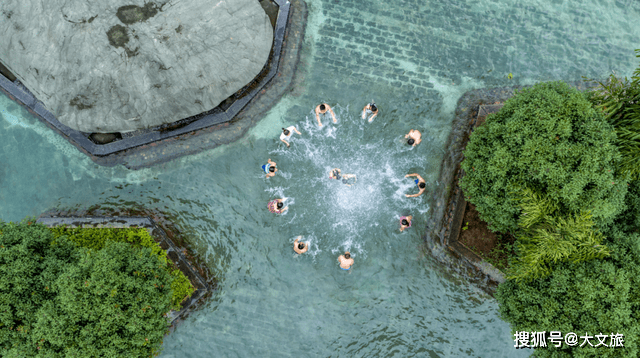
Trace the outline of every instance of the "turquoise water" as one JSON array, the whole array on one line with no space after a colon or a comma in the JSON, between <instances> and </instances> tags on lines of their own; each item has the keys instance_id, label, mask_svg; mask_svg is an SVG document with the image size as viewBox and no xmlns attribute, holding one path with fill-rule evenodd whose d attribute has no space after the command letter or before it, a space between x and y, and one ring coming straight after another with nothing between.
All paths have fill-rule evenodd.
<instances>
[{"instance_id":1,"label":"turquoise water","mask_svg":"<svg viewBox=\"0 0 640 358\"><path fill-rule=\"evenodd\" d=\"M425 254L420 237L428 215L427 195L408 200L403 193L415 193L415 186L403 175L417 171L433 189L457 100L468 89L533 83L553 79L576 81L582 76L602 78L612 71L629 76L638 63L632 50L640 44L640 7L634 1L506 1L378 2L309 0L309 20L298 74L303 82L284 97L246 137L226 146L139 171L99 167L5 96L0 98L0 218L13 221L54 208L121 207L150 207L172 214L220 281L219 289L205 307L191 315L165 342L162 357L469 357L527 357L531 352L515 350L508 325L498 318L496 302L478 288ZM334 106L339 121L318 129L311 110L322 100ZM327 178L333 166L357 175L358 181L351 189ZM280 217L269 213L265 204L276 197L286 197L290 210ZM363 106L373 98L382 112L371 124L359 118ZM281 126L296 125L303 135L294 134L289 150L278 139ZM400 141L411 128L422 130L423 142L412 150ZM352 252L356 263L350 272L339 271L337 258L345 249ZM311 241L311 251L297 258L291 244L298 234ZM259 167L269 158L278 163L279 173L267 180ZM397 228L399 215L414 215L413 227L401 234Z\"/></svg>"}]
</instances>

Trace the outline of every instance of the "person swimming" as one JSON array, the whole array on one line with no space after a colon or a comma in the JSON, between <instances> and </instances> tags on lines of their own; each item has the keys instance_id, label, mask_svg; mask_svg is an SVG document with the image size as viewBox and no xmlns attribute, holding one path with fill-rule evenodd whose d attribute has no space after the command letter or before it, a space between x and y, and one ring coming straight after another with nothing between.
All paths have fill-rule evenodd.
<instances>
[{"instance_id":1,"label":"person swimming","mask_svg":"<svg viewBox=\"0 0 640 358\"><path fill-rule=\"evenodd\" d=\"M362 115L362 119L364 119L368 117L366 116L370 113L373 115L369 117L368 122L372 122L375 117L376 117L378 113L378 109L376 105L372 99L372 102L368 104L363 108Z\"/></svg>"},{"instance_id":2,"label":"person swimming","mask_svg":"<svg viewBox=\"0 0 640 358\"><path fill-rule=\"evenodd\" d=\"M284 204L283 203L283 199L277 199L273 200L268 203L268 207L269 211L273 213L280 214L287 210L289 206L287 206L283 208Z\"/></svg>"},{"instance_id":3,"label":"person swimming","mask_svg":"<svg viewBox=\"0 0 640 358\"><path fill-rule=\"evenodd\" d=\"M308 251L309 246L309 242L305 243L301 241L299 241L302 237L303 236L298 236L294 242L294 251L299 254L302 254Z\"/></svg>"},{"instance_id":4,"label":"person swimming","mask_svg":"<svg viewBox=\"0 0 640 358\"><path fill-rule=\"evenodd\" d=\"M404 230L405 229L411 227L412 220L412 216L402 216L400 219L400 231L403 232Z\"/></svg>"},{"instance_id":5,"label":"person swimming","mask_svg":"<svg viewBox=\"0 0 640 358\"><path fill-rule=\"evenodd\" d=\"M414 146L420 144L421 140L421 133L417 130L411 129L409 133L405 135L404 139L405 138L409 138L407 142L409 145Z\"/></svg>"},{"instance_id":6,"label":"person swimming","mask_svg":"<svg viewBox=\"0 0 640 358\"><path fill-rule=\"evenodd\" d=\"M357 180L357 179L356 175L352 174L346 174L342 175L340 169L338 168L334 168L331 172L329 176L330 179L335 179L340 181L344 184L348 186L354 185ZM353 184L349 184L350 179L354 179Z\"/></svg>"},{"instance_id":7,"label":"person swimming","mask_svg":"<svg viewBox=\"0 0 640 358\"><path fill-rule=\"evenodd\" d=\"M323 126L320 119L320 114L324 114L328 111L329 111L332 117L333 122L337 124L337 120L335 114L329 105L325 103L321 103L323 104L318 105L315 110L316 118L318 122L319 127Z\"/></svg>"},{"instance_id":8,"label":"person swimming","mask_svg":"<svg viewBox=\"0 0 640 358\"><path fill-rule=\"evenodd\" d=\"M276 166L276 163L274 162L269 158L268 161L268 163L264 165L262 165L262 168L265 173L267 178L275 176L275 172L278 170Z\"/></svg>"},{"instance_id":9,"label":"person swimming","mask_svg":"<svg viewBox=\"0 0 640 358\"><path fill-rule=\"evenodd\" d=\"M289 141L292 135L292 131L296 131L295 132L300 135L301 133L294 127L296 126L291 126L286 128L282 128L283 132L280 136L280 140L286 144L288 148L291 145L286 141Z\"/></svg>"},{"instance_id":10,"label":"person swimming","mask_svg":"<svg viewBox=\"0 0 640 358\"><path fill-rule=\"evenodd\" d=\"M419 193L410 195L406 193L406 197L416 197L424 193L424 192L426 188L426 183L424 179L419 175L416 173L412 173L414 174L408 174L404 176L406 177L414 176L418 177L414 181L417 186L419 190Z\"/></svg>"},{"instance_id":11,"label":"person swimming","mask_svg":"<svg viewBox=\"0 0 640 358\"><path fill-rule=\"evenodd\" d=\"M354 261L351 257L350 253L347 250L344 255L339 256L338 260L339 262L340 268L343 270L349 270L354 263Z\"/></svg>"}]
</instances>

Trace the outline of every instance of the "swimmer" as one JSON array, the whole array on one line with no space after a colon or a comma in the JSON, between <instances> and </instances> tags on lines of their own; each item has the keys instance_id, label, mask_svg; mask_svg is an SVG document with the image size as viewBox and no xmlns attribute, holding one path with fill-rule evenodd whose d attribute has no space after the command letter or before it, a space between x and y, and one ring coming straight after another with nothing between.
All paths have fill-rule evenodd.
<instances>
[{"instance_id":1,"label":"swimmer","mask_svg":"<svg viewBox=\"0 0 640 358\"><path fill-rule=\"evenodd\" d=\"M303 254L303 253L307 252L307 251L309 247L309 243L304 243L300 241L299 243L299 241L302 237L303 236L298 236L294 242L294 251L299 254Z\"/></svg>"},{"instance_id":2,"label":"swimmer","mask_svg":"<svg viewBox=\"0 0 640 358\"><path fill-rule=\"evenodd\" d=\"M342 183L350 187L351 186L357 182L357 179L355 174L346 174L342 175ZM353 178L354 180L353 184L349 184L348 181L348 179L350 179Z\"/></svg>"},{"instance_id":3,"label":"swimmer","mask_svg":"<svg viewBox=\"0 0 640 358\"><path fill-rule=\"evenodd\" d=\"M294 131L298 134L300 135L301 133L294 127L296 126L291 126L287 128L282 128L283 132L280 136L280 140L286 144L288 148L290 146L288 142L286 141L290 140L290 138L292 135L292 131Z\"/></svg>"},{"instance_id":4,"label":"swimmer","mask_svg":"<svg viewBox=\"0 0 640 358\"><path fill-rule=\"evenodd\" d=\"M268 161L268 163L264 165L262 165L262 168L265 173L267 178L275 176L275 172L278 170L276 166L276 163L274 162L269 158Z\"/></svg>"},{"instance_id":5,"label":"swimmer","mask_svg":"<svg viewBox=\"0 0 640 358\"><path fill-rule=\"evenodd\" d=\"M351 257L349 252L347 250L344 255L342 255L337 259L340 263L340 268L343 270L349 270L354 263L354 261Z\"/></svg>"},{"instance_id":6,"label":"swimmer","mask_svg":"<svg viewBox=\"0 0 640 358\"><path fill-rule=\"evenodd\" d=\"M341 175L341 170L338 168L334 168L331 172L329 176L331 180L332 179L341 180L342 176Z\"/></svg>"},{"instance_id":7,"label":"swimmer","mask_svg":"<svg viewBox=\"0 0 640 358\"><path fill-rule=\"evenodd\" d=\"M320 114L324 114L328 111L329 111L332 117L334 123L337 123L336 117L333 111L329 105L325 103L318 105L315 110L316 118L320 127L322 127L323 126L320 119Z\"/></svg>"},{"instance_id":8,"label":"swimmer","mask_svg":"<svg viewBox=\"0 0 640 358\"><path fill-rule=\"evenodd\" d=\"M419 193L411 195L406 194L406 197L416 197L424 193L424 192L426 188L426 183L424 179L419 175L416 173L412 173L414 174L408 174L404 176L406 177L414 176L418 177L414 181L416 185L417 185L419 189Z\"/></svg>"},{"instance_id":9,"label":"swimmer","mask_svg":"<svg viewBox=\"0 0 640 358\"><path fill-rule=\"evenodd\" d=\"M269 211L273 213L280 214L287 210L289 206L287 206L283 208L284 204L283 203L283 199L277 199L273 200L268 203L268 207Z\"/></svg>"},{"instance_id":10,"label":"swimmer","mask_svg":"<svg viewBox=\"0 0 640 358\"><path fill-rule=\"evenodd\" d=\"M411 227L412 217L413 216L402 216L400 219L400 231L403 232L404 230L405 229Z\"/></svg>"},{"instance_id":11,"label":"swimmer","mask_svg":"<svg viewBox=\"0 0 640 358\"><path fill-rule=\"evenodd\" d=\"M329 176L330 180L331 179L341 180L344 185L350 186L354 184L348 184L348 179L355 178L354 185L357 180L357 178L355 174L346 174L342 175L340 169L338 168L334 168L331 172Z\"/></svg>"},{"instance_id":12,"label":"swimmer","mask_svg":"<svg viewBox=\"0 0 640 358\"><path fill-rule=\"evenodd\" d=\"M368 122L372 122L375 117L376 117L378 113L378 109L374 102L373 101L369 104L367 104L364 108L362 112L362 119L365 119L369 113L370 113L374 114L368 119Z\"/></svg>"},{"instance_id":13,"label":"swimmer","mask_svg":"<svg viewBox=\"0 0 640 358\"><path fill-rule=\"evenodd\" d=\"M409 145L414 146L418 145L421 141L421 133L417 130L411 129L410 132L403 138L409 138L407 142Z\"/></svg>"}]
</instances>

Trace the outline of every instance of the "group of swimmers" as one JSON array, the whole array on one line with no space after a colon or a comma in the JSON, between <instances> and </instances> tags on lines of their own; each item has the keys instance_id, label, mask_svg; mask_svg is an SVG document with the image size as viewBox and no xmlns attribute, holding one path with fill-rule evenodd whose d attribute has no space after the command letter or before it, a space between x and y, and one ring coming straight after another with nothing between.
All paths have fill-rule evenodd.
<instances>
[{"instance_id":1,"label":"group of swimmers","mask_svg":"<svg viewBox=\"0 0 640 358\"><path fill-rule=\"evenodd\" d=\"M354 184L357 179L355 174L343 174L339 168L333 168L329 175L330 179L341 180L345 185L350 186ZM338 123L335 114L328 104L322 103L316 107L315 112L319 127L323 126L321 120L320 115L324 115L328 112L331 116L334 123ZM378 115L379 111L375 103L372 101L363 108L362 115L362 119L368 119L369 124ZM280 214L289 209L288 206L284 206L284 199L274 199L268 203L268 207L269 211L276 214ZM416 177L414 181L420 192L411 195L405 194L408 197L417 197L424 193L426 189L426 181L417 173L405 175L405 178L410 177ZM341 270L349 270L354 262L348 250L338 258ZM301 134L293 125L286 128L282 128L283 131L280 136L280 140L290 147L289 141L294 132L300 135ZM404 137L409 145L415 146L421 142L421 133L417 130L412 129ZM298 236L294 242L294 251L298 254L302 254L308 251L309 243L301 242L302 236ZM268 178L275 176L277 170L276 163L269 158L267 164L263 165L262 168ZM402 232L411 226L412 215L400 217L400 231ZM349 179L354 179L353 183Z\"/></svg>"}]
</instances>

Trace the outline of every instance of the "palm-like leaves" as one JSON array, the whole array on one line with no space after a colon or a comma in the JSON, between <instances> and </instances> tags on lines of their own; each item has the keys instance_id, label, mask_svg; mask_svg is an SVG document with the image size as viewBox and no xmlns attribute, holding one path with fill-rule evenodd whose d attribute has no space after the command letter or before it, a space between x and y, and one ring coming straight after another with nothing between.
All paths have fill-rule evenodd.
<instances>
[{"instance_id":1,"label":"palm-like leaves","mask_svg":"<svg viewBox=\"0 0 640 358\"><path fill-rule=\"evenodd\" d=\"M583 212L563 217L558 211L558 203L526 187L526 189L522 190L520 203L522 210L519 223L521 229L516 245L518 255L511 267L508 277L520 281L526 281L547 277L551 272L551 264L563 261L575 263L608 256L610 252L606 246L601 245L602 235L595 229L590 212Z\"/></svg>"},{"instance_id":2,"label":"palm-like leaves","mask_svg":"<svg viewBox=\"0 0 640 358\"><path fill-rule=\"evenodd\" d=\"M617 136L616 144L620 151L622 158L619 167L621 173L630 175L632 179L640 179L640 67L634 72L631 83L625 76L623 80L611 75L606 83L597 82L600 86L589 94L590 100L605 114L605 118L614 126ZM636 57L640 58L640 50L636 50Z\"/></svg>"}]
</instances>

